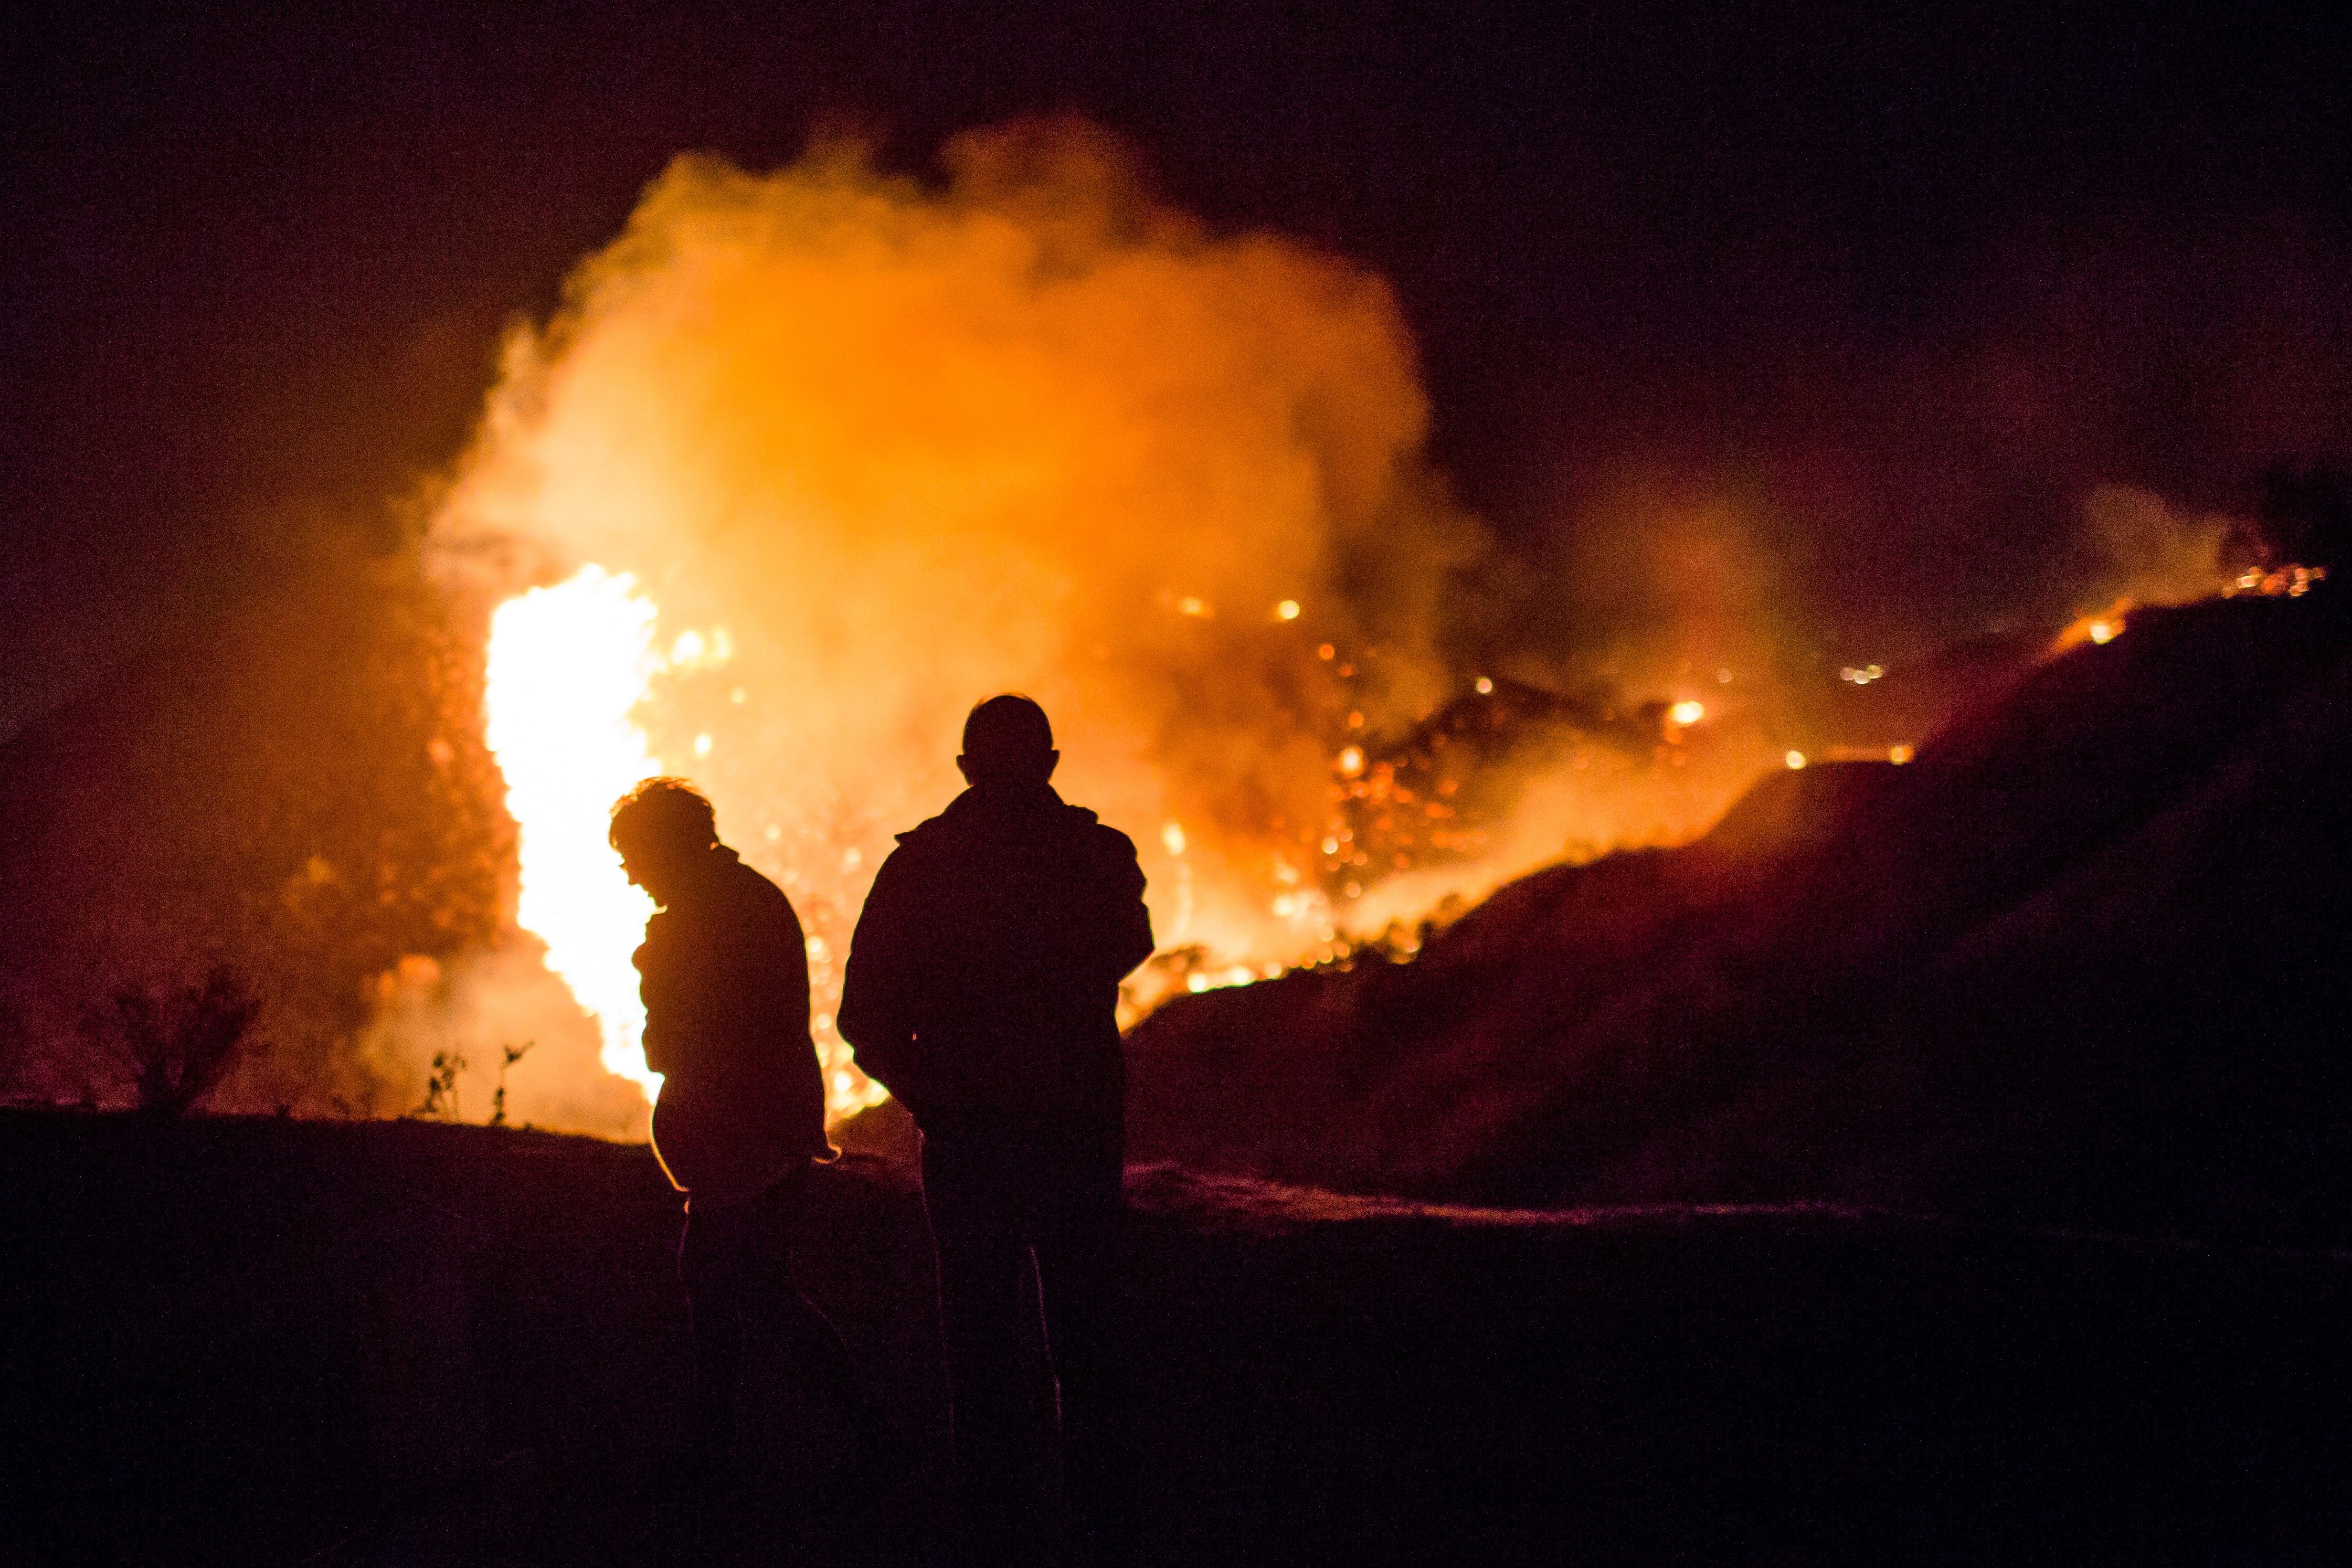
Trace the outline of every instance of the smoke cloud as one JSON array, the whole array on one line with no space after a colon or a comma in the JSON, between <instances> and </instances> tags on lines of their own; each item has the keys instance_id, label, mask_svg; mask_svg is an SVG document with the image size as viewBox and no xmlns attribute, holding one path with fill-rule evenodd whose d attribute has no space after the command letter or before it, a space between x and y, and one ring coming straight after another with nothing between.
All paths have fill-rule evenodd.
<instances>
[{"instance_id":1,"label":"smoke cloud","mask_svg":"<svg viewBox=\"0 0 2352 1568\"><path fill-rule=\"evenodd\" d=\"M2101 607L2102 596L2144 605L2179 605L2219 592L2225 578L2225 552L2233 531L2245 524L2224 514L2188 510L2142 489L2105 484L2091 492L2083 508L2082 546L2091 557L2082 576L2085 611Z\"/></svg>"},{"instance_id":2,"label":"smoke cloud","mask_svg":"<svg viewBox=\"0 0 2352 1568\"><path fill-rule=\"evenodd\" d=\"M708 158L682 158L651 186L621 237L576 270L556 319L514 337L482 428L433 526L444 575L492 601L590 564L630 574L660 608L655 640L670 656L639 719L662 765L692 775L712 794L723 836L787 886L818 942L819 1006L873 869L901 831L951 798L960 722L974 700L1001 689L1028 691L1052 713L1066 760L1057 784L1138 838L1163 943L1202 942L1226 955L1296 957L1328 915L1303 897L1273 905L1325 826L1339 746L1425 714L1454 683L1439 645L1449 582L1486 550L1484 531L1448 504L1421 455L1428 414L1407 329L1381 279L1282 237L1213 236L1152 202L1104 134L1062 122L965 135L946 148L941 188L877 173L855 145L825 146L782 173L757 177Z\"/></svg>"}]
</instances>

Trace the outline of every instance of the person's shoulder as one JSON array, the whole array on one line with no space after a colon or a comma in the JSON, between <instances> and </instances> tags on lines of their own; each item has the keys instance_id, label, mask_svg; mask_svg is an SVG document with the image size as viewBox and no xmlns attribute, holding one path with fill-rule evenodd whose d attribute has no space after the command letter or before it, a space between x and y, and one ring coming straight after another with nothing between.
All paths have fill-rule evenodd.
<instances>
[{"instance_id":1,"label":"person's shoulder","mask_svg":"<svg viewBox=\"0 0 2352 1568\"><path fill-rule=\"evenodd\" d=\"M949 813L943 812L923 821L914 827L897 834L895 847L885 858L877 876L896 867L901 872L953 850L960 837L956 824Z\"/></svg>"},{"instance_id":2,"label":"person's shoulder","mask_svg":"<svg viewBox=\"0 0 2352 1568\"><path fill-rule=\"evenodd\" d=\"M768 878L743 861L739 853L726 845L712 847L703 886L736 897L758 894L764 890L778 890Z\"/></svg>"},{"instance_id":3,"label":"person's shoulder","mask_svg":"<svg viewBox=\"0 0 2352 1568\"><path fill-rule=\"evenodd\" d=\"M896 835L896 843L878 866L868 896L869 905L877 896L887 901L924 880L926 868L938 861L946 847L943 835L937 830L941 818L932 817L914 828Z\"/></svg>"},{"instance_id":4,"label":"person's shoulder","mask_svg":"<svg viewBox=\"0 0 2352 1568\"><path fill-rule=\"evenodd\" d=\"M1138 854L1134 841L1124 832L1100 821L1096 813L1086 807L1065 805L1066 829L1085 846L1090 858L1099 864L1116 867L1137 863Z\"/></svg>"},{"instance_id":5,"label":"person's shoulder","mask_svg":"<svg viewBox=\"0 0 2352 1568\"><path fill-rule=\"evenodd\" d=\"M1097 854L1112 858L1132 860L1138 858L1138 850L1130 837L1119 829L1097 822L1091 825L1088 837Z\"/></svg>"},{"instance_id":6,"label":"person's shoulder","mask_svg":"<svg viewBox=\"0 0 2352 1568\"><path fill-rule=\"evenodd\" d=\"M789 896L777 883L766 875L736 858L724 868L723 875L730 898L740 905L749 905L797 921Z\"/></svg>"}]
</instances>

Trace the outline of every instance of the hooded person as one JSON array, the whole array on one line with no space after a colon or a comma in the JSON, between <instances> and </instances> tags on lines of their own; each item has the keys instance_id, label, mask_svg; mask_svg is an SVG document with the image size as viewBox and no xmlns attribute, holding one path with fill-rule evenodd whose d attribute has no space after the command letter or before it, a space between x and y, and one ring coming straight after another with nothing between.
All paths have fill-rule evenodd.
<instances>
[{"instance_id":1,"label":"hooded person","mask_svg":"<svg viewBox=\"0 0 2352 1568\"><path fill-rule=\"evenodd\" d=\"M1015 1561L1034 1553L1023 1533L1039 1512L1026 1489L1034 1404L1020 1370L1025 1271L1034 1267L1049 1363L1059 1387L1060 1434L1072 1542L1080 1559L1113 1559L1125 1549L1123 1403L1118 1390L1124 1068L1116 1015L1118 982L1153 951L1142 876L1131 840L1060 798L1049 783L1059 759L1045 711L1028 698L1005 694L981 702L967 719L958 765L970 786L940 815L906 834L878 872L853 938L837 1023L862 1068L904 1103L921 1131L925 1204L937 1257L963 1539L971 1561Z\"/></svg>"},{"instance_id":2,"label":"hooded person","mask_svg":"<svg viewBox=\"0 0 2352 1568\"><path fill-rule=\"evenodd\" d=\"M646 779L613 806L608 837L628 877L659 905L635 955L646 1013L644 1044L648 1067L665 1077L651 1122L656 1158L687 1203L678 1263L689 1306L696 1363L695 1459L698 1484L721 1486L734 1460L734 1413L747 1333L771 1335L810 1388L837 1400L853 1426L852 1464L863 1471L880 1462L893 1444L836 1329L793 1286L790 1255L813 1162L835 1157L825 1134L823 1074L811 1034L805 937L786 895L718 840L710 802L682 778Z\"/></svg>"}]
</instances>

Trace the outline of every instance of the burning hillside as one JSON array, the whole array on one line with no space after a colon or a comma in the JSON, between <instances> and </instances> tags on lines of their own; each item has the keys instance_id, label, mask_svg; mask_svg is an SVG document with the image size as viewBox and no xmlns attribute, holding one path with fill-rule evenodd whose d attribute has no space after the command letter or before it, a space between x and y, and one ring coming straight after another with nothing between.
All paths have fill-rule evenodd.
<instances>
[{"instance_id":1,"label":"burning hillside","mask_svg":"<svg viewBox=\"0 0 2352 1568\"><path fill-rule=\"evenodd\" d=\"M689 773L712 794L723 835L792 894L808 928L819 1037L836 1115L876 1100L830 1026L840 957L869 879L892 839L952 795L955 729L970 702L998 689L1037 695L1066 738L1062 784L1139 841L1165 957L1134 994L1276 973L1578 847L1681 839L1704 827L1769 752L1750 730L1698 728L1696 701L1570 700L1459 669L1444 647L1454 575L1489 549L1479 527L1449 506L1420 454L1427 416L1408 334L1383 284L1341 262L1270 236L1214 237L1148 200L1099 133L1059 125L971 136L950 146L944 191L880 175L844 148L764 179L688 159L655 184L622 239L580 269L563 313L515 342L478 441L438 512L431 542L443 577L488 625L489 731L520 831L521 920L604 1032L606 1067L643 1080L630 955L646 911L602 842L603 805L649 772ZM1556 779L1541 810L1527 799L1533 776Z\"/></svg>"},{"instance_id":2,"label":"burning hillside","mask_svg":"<svg viewBox=\"0 0 2352 1568\"><path fill-rule=\"evenodd\" d=\"M2333 1207L2352 1184L2333 1125L2349 1090L2336 1039L2346 1005L2343 776L2352 763L2352 628L2336 596L2281 595L2136 613L2122 634L2077 647L1922 746L1914 763L1813 767L1769 779L1699 843L1550 870L1507 887L1402 963L1366 963L1170 1005L1130 1039L1132 1139L1139 1156L1354 1190L1517 1203L1811 1197L2024 1211L2071 1220L2342 1231Z\"/></svg>"}]
</instances>

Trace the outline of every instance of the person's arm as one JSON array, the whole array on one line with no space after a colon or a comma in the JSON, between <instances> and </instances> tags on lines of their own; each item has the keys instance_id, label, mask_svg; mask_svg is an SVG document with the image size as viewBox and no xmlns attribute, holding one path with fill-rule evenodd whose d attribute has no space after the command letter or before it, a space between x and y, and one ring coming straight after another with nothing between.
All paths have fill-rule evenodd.
<instances>
[{"instance_id":1,"label":"person's arm","mask_svg":"<svg viewBox=\"0 0 2352 1568\"><path fill-rule=\"evenodd\" d=\"M635 952L634 962L640 973L640 995L646 1016L641 1043L648 1069L667 1076L676 1069L671 1048L678 1000L657 924L663 918L659 913L649 919L646 942Z\"/></svg>"},{"instance_id":2,"label":"person's arm","mask_svg":"<svg viewBox=\"0 0 2352 1568\"><path fill-rule=\"evenodd\" d=\"M1149 958L1156 947L1149 911L1142 898L1146 883L1132 840L1118 830L1103 827L1103 869L1104 930L1112 980L1120 980Z\"/></svg>"},{"instance_id":3,"label":"person's arm","mask_svg":"<svg viewBox=\"0 0 2352 1568\"><path fill-rule=\"evenodd\" d=\"M919 1118L923 1084L917 1038L916 996L919 980L910 866L904 847L885 859L854 931L836 1022L839 1033L851 1046L858 1068L887 1089Z\"/></svg>"}]
</instances>

